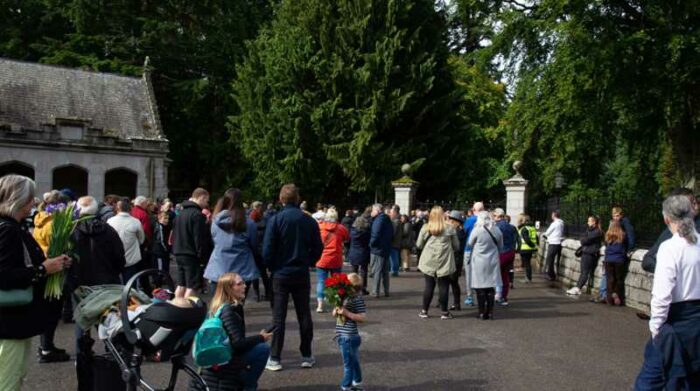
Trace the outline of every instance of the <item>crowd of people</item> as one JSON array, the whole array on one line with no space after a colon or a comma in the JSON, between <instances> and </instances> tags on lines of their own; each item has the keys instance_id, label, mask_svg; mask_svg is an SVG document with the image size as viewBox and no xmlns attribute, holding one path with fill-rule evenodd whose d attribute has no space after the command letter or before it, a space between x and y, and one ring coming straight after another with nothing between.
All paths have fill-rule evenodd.
<instances>
[{"instance_id":1,"label":"crowd of people","mask_svg":"<svg viewBox=\"0 0 700 391\"><path fill-rule=\"evenodd\" d=\"M142 196L131 198L108 195L101 203L90 196L76 198L70 190L52 190L36 200L33 180L13 174L0 178L0 290L32 289L35 297L26 307L0 306L0 389L18 390L25 375L31 337L41 335L37 357L40 363L70 360L68 353L54 345L54 333L62 314L67 322L72 312L71 292L81 285L124 284L142 270L154 268L163 271L159 277L141 278L136 285L149 295L162 288L170 277L171 260L175 262L174 298L184 298L212 291L210 314L220 314L237 358L225 365L202 372L214 389L255 389L264 370L281 371L288 302L291 296L299 325L301 368L313 368L316 362L312 351L313 327L310 304L312 269L316 275L316 312L345 317L335 330L346 373L341 382L341 390L362 390L358 324L366 320L365 296L380 300L391 295L391 279L413 270L422 274L424 285L418 317L429 319L436 285L441 320L449 320L464 306L476 306L478 320L493 320L495 306L509 306L509 292L514 288L516 253L524 271L523 285L533 282L533 258L540 248L540 235L546 243L544 262L545 279L555 282L566 226L558 211L552 212L552 223L540 234L528 214L517 215L515 223L500 207L489 211L478 201L467 211L445 210L440 206L403 213L398 205L373 204L362 210L346 210L342 217L336 207L319 204L312 213L293 184L284 185L279 192L279 207L257 201L247 206L239 189L229 188L210 210L210 195L204 188L195 189L189 199L178 204L166 199L159 203ZM667 229L644 257L643 268L656 273L652 291L650 329L653 338L645 350L645 364L635 387L674 381L696 384L698 373L668 373L667 360L687 361L689 357L673 355L679 345L674 338L682 335L681 346L688 340L699 341L700 254L696 200L689 191L679 190L668 197L662 206ZM617 206L604 233L598 216L591 215L577 255L581 260L581 278L565 293L580 296L592 282L603 247L603 280L593 301L624 306L625 276L635 244L634 227ZM73 234L74 253L48 258L52 219L51 209L74 202L81 218ZM354 292L344 306L330 310L324 306L325 281L348 263ZM254 336L246 336L243 303L253 299L271 302L272 327ZM45 300L43 291L47 275L64 270L68 271L62 300ZM692 364L700 359L700 352L691 351ZM76 337L86 333L76 326Z\"/></svg>"}]
</instances>

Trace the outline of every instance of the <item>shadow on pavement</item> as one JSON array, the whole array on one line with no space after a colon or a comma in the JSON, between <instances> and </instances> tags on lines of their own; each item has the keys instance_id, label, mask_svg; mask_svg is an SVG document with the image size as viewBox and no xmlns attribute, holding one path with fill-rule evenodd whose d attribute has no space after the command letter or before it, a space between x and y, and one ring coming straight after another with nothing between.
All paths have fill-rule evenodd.
<instances>
[{"instance_id":1,"label":"shadow on pavement","mask_svg":"<svg viewBox=\"0 0 700 391\"><path fill-rule=\"evenodd\" d=\"M479 379L466 379L464 380L442 380L426 382L407 386L371 386L372 390L405 391L445 390L448 391L458 390L463 391L477 391L486 390L487 381ZM321 391L334 390L338 389L338 385L319 384L317 385L310 385L288 386L275 387L275 390L286 391Z\"/></svg>"},{"instance_id":2,"label":"shadow on pavement","mask_svg":"<svg viewBox=\"0 0 700 391\"><path fill-rule=\"evenodd\" d=\"M365 351L361 350L360 355L362 364L378 363L401 362L423 360L440 360L465 356L466 355L477 354L486 352L486 349L480 348L463 348L465 349L449 350L450 351L419 349L396 352L369 350ZM339 354L322 354L316 356L316 367L333 367L338 365L340 358Z\"/></svg>"}]
</instances>

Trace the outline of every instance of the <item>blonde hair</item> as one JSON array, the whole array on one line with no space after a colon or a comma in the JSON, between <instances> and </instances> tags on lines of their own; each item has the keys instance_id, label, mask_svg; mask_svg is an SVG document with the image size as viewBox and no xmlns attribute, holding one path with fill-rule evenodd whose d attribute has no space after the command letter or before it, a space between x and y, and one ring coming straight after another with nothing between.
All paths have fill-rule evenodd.
<instances>
[{"instance_id":1,"label":"blonde hair","mask_svg":"<svg viewBox=\"0 0 700 391\"><path fill-rule=\"evenodd\" d=\"M338 213L336 209L334 208L329 208L325 214L325 220L328 221L333 222L337 222L338 218Z\"/></svg>"},{"instance_id":2,"label":"blonde hair","mask_svg":"<svg viewBox=\"0 0 700 391\"><path fill-rule=\"evenodd\" d=\"M231 272L222 274L216 284L216 290L211 302L209 311L211 315L216 314L220 307L227 303L235 305L239 305L240 304L234 295L234 288L236 283L236 279L241 277L236 273Z\"/></svg>"},{"instance_id":3,"label":"blonde hair","mask_svg":"<svg viewBox=\"0 0 700 391\"><path fill-rule=\"evenodd\" d=\"M611 220L607 231L605 235L605 241L608 243L622 243L625 238L625 233L622 228L621 224L617 221Z\"/></svg>"},{"instance_id":4,"label":"blonde hair","mask_svg":"<svg viewBox=\"0 0 700 391\"><path fill-rule=\"evenodd\" d=\"M357 292L361 291L363 284L363 280L361 276L357 273L350 273L346 276L352 285L354 290Z\"/></svg>"},{"instance_id":5,"label":"blonde hair","mask_svg":"<svg viewBox=\"0 0 700 391\"><path fill-rule=\"evenodd\" d=\"M0 215L15 218L22 208L26 206L29 202L34 200L36 186L33 180L25 176L9 174L0 178Z\"/></svg>"},{"instance_id":6,"label":"blonde hair","mask_svg":"<svg viewBox=\"0 0 700 391\"><path fill-rule=\"evenodd\" d=\"M441 206L433 206L430 212L429 216L429 220L427 226L429 233L433 236L438 236L442 234L445 229L445 224L444 211Z\"/></svg>"}]
</instances>

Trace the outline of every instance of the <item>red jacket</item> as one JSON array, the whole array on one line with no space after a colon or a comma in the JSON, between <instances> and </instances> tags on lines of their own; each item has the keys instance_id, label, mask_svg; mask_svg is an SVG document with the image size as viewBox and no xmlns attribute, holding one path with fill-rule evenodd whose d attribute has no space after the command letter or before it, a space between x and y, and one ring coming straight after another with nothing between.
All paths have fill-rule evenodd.
<instances>
[{"instance_id":1,"label":"red jacket","mask_svg":"<svg viewBox=\"0 0 700 391\"><path fill-rule=\"evenodd\" d=\"M145 233L146 239L150 244L153 235L153 231L151 225L151 221L149 215L146 210L139 206L134 206L131 211L131 216L139 220Z\"/></svg>"},{"instance_id":2,"label":"red jacket","mask_svg":"<svg viewBox=\"0 0 700 391\"><path fill-rule=\"evenodd\" d=\"M343 243L349 241L350 237L348 230L341 224L334 222L321 222L319 225L322 244L323 242L324 248L321 257L315 265L320 268L333 269L341 268L343 261Z\"/></svg>"}]
</instances>

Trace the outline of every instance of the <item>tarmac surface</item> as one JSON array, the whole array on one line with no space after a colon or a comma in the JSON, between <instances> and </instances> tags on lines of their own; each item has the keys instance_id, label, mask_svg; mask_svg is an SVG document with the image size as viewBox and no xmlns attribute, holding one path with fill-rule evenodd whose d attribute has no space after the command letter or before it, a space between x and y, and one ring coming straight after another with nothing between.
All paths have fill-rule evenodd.
<instances>
[{"instance_id":1,"label":"tarmac surface","mask_svg":"<svg viewBox=\"0 0 700 391\"><path fill-rule=\"evenodd\" d=\"M516 288L510 293L510 306L495 308L495 320L483 321L476 319L476 307L468 307L454 313L455 319L441 320L438 308L431 308L429 320L418 318L422 300L423 276L414 270L391 280L391 297L366 298L368 322L360 325L362 340L360 351L365 389L370 390L587 390L594 389L629 390L642 364L644 344L649 337L648 324L635 316L636 310L589 303L589 296L567 297L562 288L551 285L537 275L533 284L520 283L521 275L516 275ZM298 327L290 299L285 346L282 356L283 371L265 372L260 380L260 390L308 391L337 390L342 376L342 359L333 338L335 321L329 313L319 314L313 312L314 328L313 350L317 363L313 369L300 369ZM32 359L23 390L76 390L75 362L40 364ZM245 307L248 334L254 333L271 324L269 303L249 300ZM170 363L143 363L143 378L160 387L167 385ZM74 355L73 325L60 323L55 343ZM186 375L180 372L177 390L187 390ZM314 289L312 284L312 311L315 307ZM437 288L433 302L437 303Z\"/></svg>"}]
</instances>

